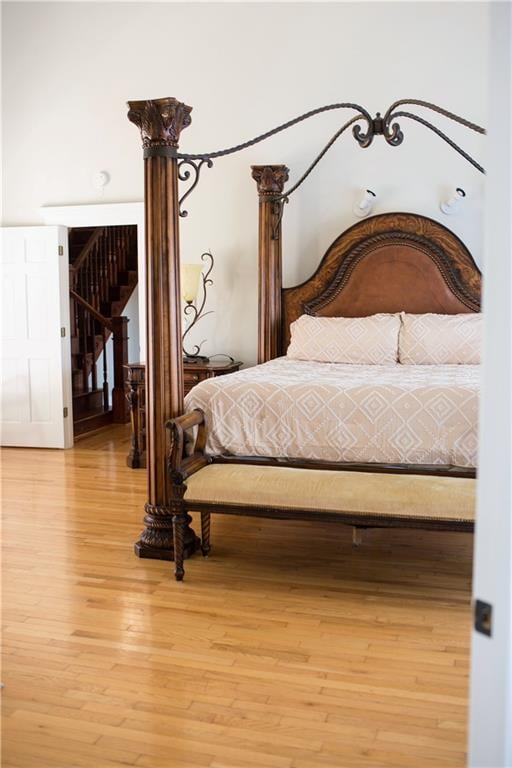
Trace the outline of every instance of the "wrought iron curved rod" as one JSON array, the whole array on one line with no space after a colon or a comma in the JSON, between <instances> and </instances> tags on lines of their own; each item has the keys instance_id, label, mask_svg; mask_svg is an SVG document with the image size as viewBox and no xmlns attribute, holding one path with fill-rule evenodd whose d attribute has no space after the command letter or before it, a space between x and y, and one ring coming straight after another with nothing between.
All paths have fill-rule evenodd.
<instances>
[{"instance_id":1,"label":"wrought iron curved rod","mask_svg":"<svg viewBox=\"0 0 512 768\"><path fill-rule=\"evenodd\" d=\"M486 134L486 130L482 127L460 116L432 103L426 101L414 99L403 99L395 102L389 107L384 116L384 122L388 125L394 115L392 114L397 107L404 105L412 105L424 107L444 116L474 131L482 134Z\"/></svg>"},{"instance_id":2,"label":"wrought iron curved rod","mask_svg":"<svg viewBox=\"0 0 512 768\"><path fill-rule=\"evenodd\" d=\"M226 149L208 153L191 154L183 153L177 153L176 158L181 159L194 160L211 159L235 153L254 145L307 119L321 113L344 108L357 110L367 122L370 130L372 123L372 119L370 113L360 105L351 103L336 103L311 110L256 137L240 144Z\"/></svg>"},{"instance_id":3,"label":"wrought iron curved rod","mask_svg":"<svg viewBox=\"0 0 512 768\"><path fill-rule=\"evenodd\" d=\"M281 199L285 202L287 202L288 197L303 183L331 147L345 130L356 122L361 119L366 119L364 115L360 114L355 116L345 123L332 137L313 161L304 173L296 183L282 194Z\"/></svg>"},{"instance_id":4,"label":"wrought iron curved rod","mask_svg":"<svg viewBox=\"0 0 512 768\"><path fill-rule=\"evenodd\" d=\"M196 312L192 325L196 321L200 316L203 317L212 312L211 310L203 315L202 316L202 312L205 306L207 298L207 294L206 287L209 285L213 285L212 279L208 277L213 267L213 258L210 253L202 254L201 258L204 262L204 256L206 255L210 256L212 260L209 268L206 273L202 274L202 283L203 295L201 303L198 309L192 304L188 304L185 310L185 314L192 306Z\"/></svg>"},{"instance_id":5,"label":"wrought iron curved rod","mask_svg":"<svg viewBox=\"0 0 512 768\"><path fill-rule=\"evenodd\" d=\"M418 122L428 128L441 138L463 157L481 173L485 174L485 170L479 163L460 147L451 139L439 129L423 118L415 114L404 111L399 111L389 115L389 121L397 117L405 117Z\"/></svg>"},{"instance_id":6,"label":"wrought iron curved rod","mask_svg":"<svg viewBox=\"0 0 512 768\"><path fill-rule=\"evenodd\" d=\"M188 326L182 336L183 351L187 357L194 357L199 355L202 345L205 343L206 339L203 339L199 344L195 344L192 352L187 352L184 346L184 342L187 335L196 322L210 314L213 314L213 310L209 310L199 317L199 314L196 309L193 305L187 305L184 310L184 314L189 314L191 310L194 314L194 317L192 321Z\"/></svg>"}]
</instances>

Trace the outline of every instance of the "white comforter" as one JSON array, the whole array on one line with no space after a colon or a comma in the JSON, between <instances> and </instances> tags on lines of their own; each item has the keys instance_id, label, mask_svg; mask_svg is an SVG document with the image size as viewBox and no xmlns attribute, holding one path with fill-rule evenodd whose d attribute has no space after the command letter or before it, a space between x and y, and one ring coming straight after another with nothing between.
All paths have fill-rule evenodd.
<instances>
[{"instance_id":1,"label":"white comforter","mask_svg":"<svg viewBox=\"0 0 512 768\"><path fill-rule=\"evenodd\" d=\"M329 364L305 361L293 361L283 357L261 365L200 383L186 396L186 411L199 407L205 412L209 428L207 451L216 454L301 458L341 462L378 462L455 465L469 467L476 466L479 380L479 366L461 365L365 365Z\"/></svg>"}]
</instances>

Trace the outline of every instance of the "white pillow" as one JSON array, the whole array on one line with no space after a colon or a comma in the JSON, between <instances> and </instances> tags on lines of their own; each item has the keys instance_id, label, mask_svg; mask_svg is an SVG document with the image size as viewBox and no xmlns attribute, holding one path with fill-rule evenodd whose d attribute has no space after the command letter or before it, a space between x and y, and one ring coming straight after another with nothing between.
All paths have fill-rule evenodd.
<instances>
[{"instance_id":1,"label":"white pillow","mask_svg":"<svg viewBox=\"0 0 512 768\"><path fill-rule=\"evenodd\" d=\"M371 364L396 364L398 357L398 339L400 327L400 314L377 314L372 316L357 318L335 317L317 317L303 315L291 324L291 340L287 353L288 358L298 360L309 360L332 363Z\"/></svg>"},{"instance_id":2,"label":"white pillow","mask_svg":"<svg viewBox=\"0 0 512 768\"><path fill-rule=\"evenodd\" d=\"M399 361L404 364L426 365L445 364L480 364L480 354L482 327L482 315L478 313L468 313L452 315L435 314L431 313L416 315L402 312L399 342Z\"/></svg>"}]
</instances>

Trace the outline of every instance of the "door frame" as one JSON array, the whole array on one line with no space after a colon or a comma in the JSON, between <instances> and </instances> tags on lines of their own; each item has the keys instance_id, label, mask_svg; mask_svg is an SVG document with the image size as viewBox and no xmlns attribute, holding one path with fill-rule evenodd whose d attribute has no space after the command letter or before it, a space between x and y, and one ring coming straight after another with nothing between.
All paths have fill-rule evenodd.
<instances>
[{"instance_id":1,"label":"door frame","mask_svg":"<svg viewBox=\"0 0 512 768\"><path fill-rule=\"evenodd\" d=\"M137 242L138 282L137 286L139 315L139 337L140 361L145 362L146 346L146 339L145 318L146 314L145 277L145 233L144 202L85 204L58 206L50 205L41 207L41 213L45 224L52 225L56 224L70 228L77 227L92 227L134 225L137 227Z\"/></svg>"},{"instance_id":2,"label":"door frame","mask_svg":"<svg viewBox=\"0 0 512 768\"><path fill-rule=\"evenodd\" d=\"M475 539L473 590L475 617L477 600L491 608L490 622L475 621L472 637L469 746L469 765L473 768L504 768L512 765L512 474L512 283L512 148L510 140L512 125L512 3L490 3L489 126L485 212L485 277L483 285L484 335L480 417L478 493Z\"/></svg>"}]
</instances>

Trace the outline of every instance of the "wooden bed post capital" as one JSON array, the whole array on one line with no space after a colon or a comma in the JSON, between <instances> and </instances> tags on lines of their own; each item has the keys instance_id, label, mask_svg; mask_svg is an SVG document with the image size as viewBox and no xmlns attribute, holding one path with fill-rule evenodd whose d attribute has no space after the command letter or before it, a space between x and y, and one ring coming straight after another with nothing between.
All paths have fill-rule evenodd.
<instances>
[{"instance_id":1,"label":"wooden bed post capital","mask_svg":"<svg viewBox=\"0 0 512 768\"><path fill-rule=\"evenodd\" d=\"M284 165L251 165L253 179L257 182L257 189L260 197L275 196L281 197L284 189L284 185L289 177L289 169Z\"/></svg>"},{"instance_id":2,"label":"wooden bed post capital","mask_svg":"<svg viewBox=\"0 0 512 768\"><path fill-rule=\"evenodd\" d=\"M149 148L157 146L165 146L177 149L181 131L192 123L190 114L192 108L172 97L167 97L153 100L134 101L128 102L129 109L128 119L139 127L144 148Z\"/></svg>"},{"instance_id":3,"label":"wooden bed post capital","mask_svg":"<svg viewBox=\"0 0 512 768\"><path fill-rule=\"evenodd\" d=\"M284 201L282 195L290 170L284 165L252 165L252 177L256 180L259 197L259 315L258 338L258 362L263 363L275 358L281 354L282 324L281 301L282 279L282 248L281 223Z\"/></svg>"},{"instance_id":4,"label":"wooden bed post capital","mask_svg":"<svg viewBox=\"0 0 512 768\"><path fill-rule=\"evenodd\" d=\"M174 550L170 484L167 471L167 460L170 449L168 431L165 426L168 420L182 414L184 409L183 365L181 317L179 230L178 162L176 154L181 131L191 123L190 113L192 108L174 98L163 98L153 100L128 102L128 119L140 129L144 153L145 180L146 274L146 438L148 485L148 499L145 505L144 530L134 550L139 557L172 560ZM199 541L187 523L184 543L185 557L198 549Z\"/></svg>"}]
</instances>

